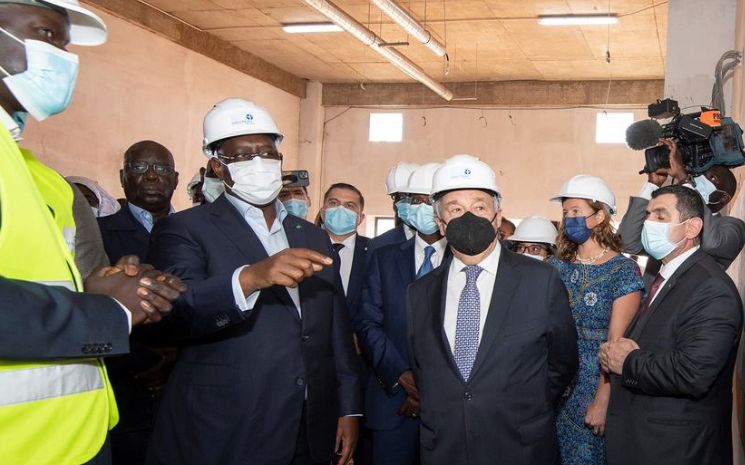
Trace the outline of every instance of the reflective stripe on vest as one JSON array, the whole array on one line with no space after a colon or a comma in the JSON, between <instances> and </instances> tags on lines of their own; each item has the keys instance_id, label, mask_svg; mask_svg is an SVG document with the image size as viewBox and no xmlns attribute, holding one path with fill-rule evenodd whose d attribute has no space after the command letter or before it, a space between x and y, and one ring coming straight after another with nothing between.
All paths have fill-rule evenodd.
<instances>
[{"instance_id":1,"label":"reflective stripe on vest","mask_svg":"<svg viewBox=\"0 0 745 465\"><path fill-rule=\"evenodd\" d=\"M4 406L85 392L97 389L101 389L104 385L101 376L98 363L94 361L64 365L55 365L5 371L0 371L0 406Z\"/></svg>"},{"instance_id":2,"label":"reflective stripe on vest","mask_svg":"<svg viewBox=\"0 0 745 465\"><path fill-rule=\"evenodd\" d=\"M22 361L0 360L0 464L75 465L87 462L97 454L104 442L108 432L118 421L115 399L101 358L80 358L67 360L30 360ZM73 256L62 231L74 231L75 225L72 213L73 190L60 175L36 160L30 152L20 150L5 128L0 124L0 273L3 277L65 287L74 291L82 291L82 281L75 265Z\"/></svg>"}]
</instances>

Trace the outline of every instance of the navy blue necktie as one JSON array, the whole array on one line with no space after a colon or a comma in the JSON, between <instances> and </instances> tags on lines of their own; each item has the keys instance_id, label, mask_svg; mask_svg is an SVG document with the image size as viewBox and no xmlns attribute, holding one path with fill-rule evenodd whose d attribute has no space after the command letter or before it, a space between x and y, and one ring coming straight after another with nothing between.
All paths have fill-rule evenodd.
<instances>
[{"instance_id":1,"label":"navy blue necktie","mask_svg":"<svg viewBox=\"0 0 745 465\"><path fill-rule=\"evenodd\" d=\"M435 251L434 247L427 245L424 250L425 255L422 264L416 274L416 279L420 278L428 273L433 270L434 267L431 258Z\"/></svg>"},{"instance_id":2,"label":"navy blue necktie","mask_svg":"<svg viewBox=\"0 0 745 465\"><path fill-rule=\"evenodd\" d=\"M469 379L479 346L480 316L480 295L476 283L479 275L483 269L475 264L463 268L466 274L466 284L459 299L455 334L454 355L455 362L465 381Z\"/></svg>"}]
</instances>

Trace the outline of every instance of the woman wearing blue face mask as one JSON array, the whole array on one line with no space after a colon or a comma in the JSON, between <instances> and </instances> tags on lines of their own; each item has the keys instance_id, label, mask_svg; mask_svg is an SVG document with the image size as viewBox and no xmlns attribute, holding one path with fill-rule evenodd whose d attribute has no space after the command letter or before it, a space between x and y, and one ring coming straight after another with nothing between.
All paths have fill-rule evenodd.
<instances>
[{"instance_id":1,"label":"woman wearing blue face mask","mask_svg":"<svg viewBox=\"0 0 745 465\"><path fill-rule=\"evenodd\" d=\"M553 201L562 202L563 216L557 241L557 256L548 261L558 269L567 289L577 331L580 361L577 377L562 401L557 421L557 425L562 465L605 465L604 431L610 388L608 376L601 372L597 359L600 346L603 342L622 336L638 308L644 286L640 272L635 262L621 255L622 241L610 224L611 214L615 213L615 196L603 180L595 176L579 175L567 181Z\"/></svg>"}]
</instances>

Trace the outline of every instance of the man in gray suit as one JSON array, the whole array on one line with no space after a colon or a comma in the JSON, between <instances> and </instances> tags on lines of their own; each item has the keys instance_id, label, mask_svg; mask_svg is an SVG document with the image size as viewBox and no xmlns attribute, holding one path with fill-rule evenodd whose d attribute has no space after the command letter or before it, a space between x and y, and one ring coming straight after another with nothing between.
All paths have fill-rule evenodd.
<instances>
[{"instance_id":1,"label":"man in gray suit","mask_svg":"<svg viewBox=\"0 0 745 465\"><path fill-rule=\"evenodd\" d=\"M456 156L445 162L434 174L433 194L440 232L445 234L453 254L435 269L409 287L407 309L407 339L409 359L420 397L420 452L422 465L476 465L496 463L515 465L552 465L559 461L555 426L557 402L576 372L578 359L575 325L570 310L566 290L554 268L541 262L510 252L499 243L496 232L501 222L499 195L494 173L488 165L472 157Z\"/></svg>"},{"instance_id":2,"label":"man in gray suit","mask_svg":"<svg viewBox=\"0 0 745 465\"><path fill-rule=\"evenodd\" d=\"M695 187L705 202L701 246L702 250L713 258L726 270L745 245L745 222L737 218L722 215L718 213L733 199L737 187L736 179L729 169L722 166L713 166L703 175L694 177ZM684 169L681 155L674 140L667 139L662 142L670 148L670 168L648 174L648 181L637 196L631 196L628 209L621 222L619 229L624 245L624 251L631 254L645 254L641 239L641 232L646 216L646 209L653 192L662 186L669 177L676 182L694 188L689 182L689 176ZM650 258L645 271L645 285L649 286L660 267L659 261Z\"/></svg>"}]
</instances>

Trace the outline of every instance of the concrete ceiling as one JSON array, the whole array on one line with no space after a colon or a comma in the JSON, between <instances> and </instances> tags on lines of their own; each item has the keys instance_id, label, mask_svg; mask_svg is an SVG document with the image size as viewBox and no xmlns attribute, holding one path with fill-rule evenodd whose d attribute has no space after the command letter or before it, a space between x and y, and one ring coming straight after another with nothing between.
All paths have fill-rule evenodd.
<instances>
[{"instance_id":1,"label":"concrete ceiling","mask_svg":"<svg viewBox=\"0 0 745 465\"><path fill-rule=\"evenodd\" d=\"M607 13L609 1L603 0L475 0L399 1L400 5L408 9L447 44L449 65L405 33L366 0L335 0L336 4L389 42L409 41L411 45L399 47L400 51L413 60L434 78L443 81L581 80L626 79L660 79L664 77L665 44L667 25L667 2L658 0L612 0L611 9L620 16L619 24L609 26L548 27L538 25L535 17L541 14ZM287 34L281 30L281 23L323 21L327 19L299 0L137 0L263 59L298 77L325 82L405 82L410 80L377 54L346 33L306 34ZM606 52L610 49L610 63L606 63Z\"/></svg>"}]
</instances>

